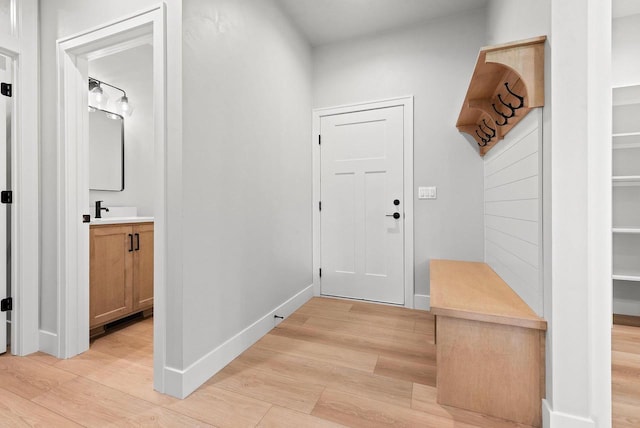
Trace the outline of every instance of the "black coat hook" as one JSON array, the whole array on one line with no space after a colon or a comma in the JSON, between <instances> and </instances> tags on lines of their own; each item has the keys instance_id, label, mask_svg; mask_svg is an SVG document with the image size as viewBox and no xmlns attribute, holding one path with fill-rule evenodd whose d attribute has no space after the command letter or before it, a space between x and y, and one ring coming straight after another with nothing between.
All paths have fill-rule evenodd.
<instances>
[{"instance_id":1,"label":"black coat hook","mask_svg":"<svg viewBox=\"0 0 640 428\"><path fill-rule=\"evenodd\" d=\"M495 103L492 103L492 106L495 112L505 120L501 123L496 120L495 123L499 126L504 126L508 124L508 119L512 117L513 116L507 116L497 109Z\"/></svg>"},{"instance_id":2,"label":"black coat hook","mask_svg":"<svg viewBox=\"0 0 640 428\"><path fill-rule=\"evenodd\" d=\"M482 145L479 141L478 144L480 147L484 147L489 143L490 139L486 139L481 136L478 132L478 130L475 130L476 134L480 139L482 141Z\"/></svg>"},{"instance_id":3,"label":"black coat hook","mask_svg":"<svg viewBox=\"0 0 640 428\"><path fill-rule=\"evenodd\" d=\"M491 140L493 136L485 131L482 127L482 125L478 125L478 126L480 130L485 136L489 141Z\"/></svg>"},{"instance_id":4,"label":"black coat hook","mask_svg":"<svg viewBox=\"0 0 640 428\"><path fill-rule=\"evenodd\" d=\"M497 96L501 104L502 104L506 107L511 110L510 114L508 114L507 118L511 118L515 116L515 112L516 110L515 108L510 105L512 104L507 103L502 99L501 94L497 94L499 95Z\"/></svg>"},{"instance_id":5,"label":"black coat hook","mask_svg":"<svg viewBox=\"0 0 640 428\"><path fill-rule=\"evenodd\" d=\"M517 94L512 91L509 87L508 81L504 83L504 84L508 93L519 100L519 105L517 106L513 106L510 104L508 104L509 107L516 110L522 108L524 105L524 97Z\"/></svg>"},{"instance_id":6,"label":"black coat hook","mask_svg":"<svg viewBox=\"0 0 640 428\"><path fill-rule=\"evenodd\" d=\"M491 133L492 134L487 133L482 126L483 125L479 125L480 129L490 138L492 138L496 136L496 129L491 128L488 124L487 124L485 119L482 120L482 121L485 127L488 128Z\"/></svg>"}]
</instances>

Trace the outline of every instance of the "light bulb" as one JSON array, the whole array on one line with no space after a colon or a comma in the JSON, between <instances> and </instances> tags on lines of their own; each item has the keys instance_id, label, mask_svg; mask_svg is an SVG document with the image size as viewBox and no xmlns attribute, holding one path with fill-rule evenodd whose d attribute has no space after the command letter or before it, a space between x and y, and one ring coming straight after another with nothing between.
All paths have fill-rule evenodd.
<instances>
[{"instance_id":1,"label":"light bulb","mask_svg":"<svg viewBox=\"0 0 640 428\"><path fill-rule=\"evenodd\" d=\"M89 91L89 103L90 105L101 109L105 109L109 98L107 94L103 92L102 88L99 85Z\"/></svg>"},{"instance_id":2,"label":"light bulb","mask_svg":"<svg viewBox=\"0 0 640 428\"><path fill-rule=\"evenodd\" d=\"M116 101L116 111L122 115L128 117L132 115L134 109L130 102L129 103L128 96L124 95Z\"/></svg>"}]
</instances>

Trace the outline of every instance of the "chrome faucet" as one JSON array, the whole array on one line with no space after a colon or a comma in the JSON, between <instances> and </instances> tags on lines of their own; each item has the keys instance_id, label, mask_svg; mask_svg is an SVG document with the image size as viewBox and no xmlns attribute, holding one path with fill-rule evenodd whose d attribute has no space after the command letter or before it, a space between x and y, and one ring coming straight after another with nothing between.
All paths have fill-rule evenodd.
<instances>
[{"instance_id":1,"label":"chrome faucet","mask_svg":"<svg viewBox=\"0 0 640 428\"><path fill-rule=\"evenodd\" d=\"M105 212L109 212L109 209L106 207L102 207L101 205L103 201L99 200L95 202L95 218L102 218L101 212L104 210Z\"/></svg>"}]
</instances>

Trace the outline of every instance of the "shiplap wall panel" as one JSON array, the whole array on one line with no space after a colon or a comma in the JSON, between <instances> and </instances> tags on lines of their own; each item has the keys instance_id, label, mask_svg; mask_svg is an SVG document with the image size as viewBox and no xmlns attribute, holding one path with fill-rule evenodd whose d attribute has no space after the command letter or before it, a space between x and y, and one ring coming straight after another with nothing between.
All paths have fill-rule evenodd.
<instances>
[{"instance_id":1,"label":"shiplap wall panel","mask_svg":"<svg viewBox=\"0 0 640 428\"><path fill-rule=\"evenodd\" d=\"M519 159L490 175L486 175L485 188L489 189L518 181L528 177L537 176L539 161L537 152ZM529 143L531 142L525 139L524 143ZM505 159L500 161L503 162L507 161L509 159Z\"/></svg>"},{"instance_id":2,"label":"shiplap wall panel","mask_svg":"<svg viewBox=\"0 0 640 428\"><path fill-rule=\"evenodd\" d=\"M502 217L490 216L485 216L485 229L492 229L502 231L511 235L516 236L525 241L538 246L539 232L538 223Z\"/></svg>"},{"instance_id":3,"label":"shiplap wall panel","mask_svg":"<svg viewBox=\"0 0 640 428\"><path fill-rule=\"evenodd\" d=\"M485 215L491 215L524 220L533 222L537 221L537 212L539 204L537 199L527 199L525 200L488 201L485 201Z\"/></svg>"},{"instance_id":4,"label":"shiplap wall panel","mask_svg":"<svg viewBox=\"0 0 640 428\"><path fill-rule=\"evenodd\" d=\"M484 196L485 204L485 261L501 276L538 315L543 315L543 295L541 251L541 211L541 141L542 129L541 114L537 109L530 113L508 134L506 138L492 149L484 158L485 184Z\"/></svg>"},{"instance_id":5,"label":"shiplap wall panel","mask_svg":"<svg viewBox=\"0 0 640 428\"><path fill-rule=\"evenodd\" d=\"M537 244L533 244L513 235L508 234L498 230L487 228L486 231L486 240L501 248L506 249L517 258L531 265L536 270L538 266L539 248Z\"/></svg>"},{"instance_id":6,"label":"shiplap wall panel","mask_svg":"<svg viewBox=\"0 0 640 428\"><path fill-rule=\"evenodd\" d=\"M536 284L532 282L537 270L517 258L507 251L488 242L486 246L488 257L485 262L490 265L511 288L518 291L518 295L533 309L537 306L543 306L542 295L537 294Z\"/></svg>"},{"instance_id":7,"label":"shiplap wall panel","mask_svg":"<svg viewBox=\"0 0 640 428\"><path fill-rule=\"evenodd\" d=\"M524 199L537 199L539 195L539 184L537 175L510 183L485 190L485 200L490 202L497 201L513 200L512 198L516 197Z\"/></svg>"}]
</instances>

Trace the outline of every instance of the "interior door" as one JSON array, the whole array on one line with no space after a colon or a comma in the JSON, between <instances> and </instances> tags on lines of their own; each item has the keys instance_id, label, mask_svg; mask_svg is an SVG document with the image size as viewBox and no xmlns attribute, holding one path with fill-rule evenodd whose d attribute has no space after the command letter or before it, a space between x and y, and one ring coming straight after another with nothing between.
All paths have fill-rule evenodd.
<instances>
[{"instance_id":1,"label":"interior door","mask_svg":"<svg viewBox=\"0 0 640 428\"><path fill-rule=\"evenodd\" d=\"M7 145L8 141L7 124L8 119L7 110L7 105L11 100L6 96L0 94L0 190L7 190ZM10 283L7 279L7 212L8 206L4 204L0 206L0 299L4 299L7 297ZM7 319L7 312L0 311L0 354L6 352L7 348L7 332L8 328ZM9 78L8 63L9 59L0 55L0 82L9 82Z\"/></svg>"},{"instance_id":2,"label":"interior door","mask_svg":"<svg viewBox=\"0 0 640 428\"><path fill-rule=\"evenodd\" d=\"M403 106L390 107L321 117L320 123L321 143L321 208L320 213L321 233L321 294L397 304L404 304L404 255L403 250L404 234L403 183Z\"/></svg>"}]
</instances>

